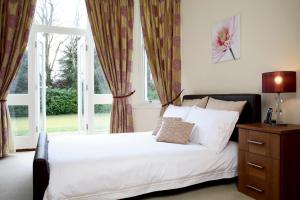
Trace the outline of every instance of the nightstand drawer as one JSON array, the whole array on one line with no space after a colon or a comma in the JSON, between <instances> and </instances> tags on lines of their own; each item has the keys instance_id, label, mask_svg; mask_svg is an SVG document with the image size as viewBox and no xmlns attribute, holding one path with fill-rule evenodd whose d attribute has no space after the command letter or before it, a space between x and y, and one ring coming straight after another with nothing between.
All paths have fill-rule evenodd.
<instances>
[{"instance_id":1,"label":"nightstand drawer","mask_svg":"<svg viewBox=\"0 0 300 200\"><path fill-rule=\"evenodd\" d=\"M239 163L238 167L239 171L238 177L239 175L239 190L257 199L265 199L265 198L274 200L279 198L279 172L280 174L279 160L247 152L248 151L239 150ZM267 192L271 190L273 192Z\"/></svg>"},{"instance_id":2,"label":"nightstand drawer","mask_svg":"<svg viewBox=\"0 0 300 200\"><path fill-rule=\"evenodd\" d=\"M280 158L280 136L273 134L262 132L244 129L240 129L239 132L239 149L240 149L259 155L266 156L278 159Z\"/></svg>"},{"instance_id":3,"label":"nightstand drawer","mask_svg":"<svg viewBox=\"0 0 300 200\"><path fill-rule=\"evenodd\" d=\"M267 184L266 182L256 178L249 176L242 176L240 177L239 178L239 191L240 191L256 199L267 199L268 193Z\"/></svg>"},{"instance_id":4,"label":"nightstand drawer","mask_svg":"<svg viewBox=\"0 0 300 200\"><path fill-rule=\"evenodd\" d=\"M265 133L261 132L253 131L249 131L248 134L248 140L247 138L248 148L249 152L255 153L260 155L267 156L269 155L269 140L270 134Z\"/></svg>"},{"instance_id":5,"label":"nightstand drawer","mask_svg":"<svg viewBox=\"0 0 300 200\"><path fill-rule=\"evenodd\" d=\"M261 156L256 155L252 153L245 153L245 160L244 164L246 169L246 173L250 176L252 176L266 181L268 177L268 173L270 169L271 165L271 161L272 162L270 158L268 158Z\"/></svg>"}]
</instances>

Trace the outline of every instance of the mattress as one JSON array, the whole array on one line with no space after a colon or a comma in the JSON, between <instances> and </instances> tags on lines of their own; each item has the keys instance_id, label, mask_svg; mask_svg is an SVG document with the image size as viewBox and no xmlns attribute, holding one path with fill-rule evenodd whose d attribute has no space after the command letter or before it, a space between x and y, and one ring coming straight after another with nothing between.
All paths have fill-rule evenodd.
<instances>
[{"instance_id":1,"label":"mattress","mask_svg":"<svg viewBox=\"0 0 300 200\"><path fill-rule=\"evenodd\" d=\"M207 181L233 177L237 176L237 156L238 148L236 142L229 142L227 146L221 153L217 154L213 151L201 145L191 143L186 145L158 142L155 141L155 137L149 132L141 133L107 134L83 135L71 135L55 136L49 137L49 154L50 176L49 184L44 196L44 200L81 199L79 200L121 199L151 192L179 188Z\"/></svg>"}]
</instances>

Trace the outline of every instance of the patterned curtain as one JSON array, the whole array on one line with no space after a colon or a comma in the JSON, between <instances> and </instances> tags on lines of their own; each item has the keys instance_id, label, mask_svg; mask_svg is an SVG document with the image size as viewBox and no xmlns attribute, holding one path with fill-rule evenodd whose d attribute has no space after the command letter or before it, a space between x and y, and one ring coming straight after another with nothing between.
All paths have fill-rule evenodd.
<instances>
[{"instance_id":1,"label":"patterned curtain","mask_svg":"<svg viewBox=\"0 0 300 200\"><path fill-rule=\"evenodd\" d=\"M161 114L163 113L167 105L171 104L180 105L181 83L181 66L180 43L180 0L140 0L140 7L142 27L145 47L151 71L154 81L162 106Z\"/></svg>"},{"instance_id":2,"label":"patterned curtain","mask_svg":"<svg viewBox=\"0 0 300 200\"><path fill-rule=\"evenodd\" d=\"M133 25L134 5L133 0L86 0L87 9L96 48L101 65L113 97L113 103L112 107L110 131L112 133L134 132L133 131L132 106L130 104L128 99L134 92L131 88L131 84L130 80L132 68L133 33Z\"/></svg>"},{"instance_id":3,"label":"patterned curtain","mask_svg":"<svg viewBox=\"0 0 300 200\"><path fill-rule=\"evenodd\" d=\"M34 14L36 0L0 0L0 46L0 158L4 157L8 154L9 150L9 145L11 138L12 132L11 134L10 120L8 108L6 103L6 99L8 94L9 87L17 72L19 68L22 57L27 45L28 38L31 25Z\"/></svg>"}]
</instances>

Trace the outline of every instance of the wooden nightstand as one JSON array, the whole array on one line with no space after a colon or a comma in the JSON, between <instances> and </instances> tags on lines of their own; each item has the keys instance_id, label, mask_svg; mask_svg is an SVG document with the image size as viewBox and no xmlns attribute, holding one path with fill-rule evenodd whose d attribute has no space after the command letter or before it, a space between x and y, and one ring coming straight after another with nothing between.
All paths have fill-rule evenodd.
<instances>
[{"instance_id":1,"label":"wooden nightstand","mask_svg":"<svg viewBox=\"0 0 300 200\"><path fill-rule=\"evenodd\" d=\"M252 124L248 124L236 125L239 129L239 138L238 185L239 191L248 195L256 199L285 200L300 200L300 125L274 126L258 123L254 123Z\"/></svg>"}]
</instances>

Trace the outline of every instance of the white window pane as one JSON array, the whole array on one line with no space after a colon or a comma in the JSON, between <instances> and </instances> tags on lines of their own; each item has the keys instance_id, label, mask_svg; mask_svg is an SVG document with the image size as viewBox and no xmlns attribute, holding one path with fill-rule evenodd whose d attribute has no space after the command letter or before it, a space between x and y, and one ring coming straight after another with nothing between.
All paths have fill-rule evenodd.
<instances>
[{"instance_id":1,"label":"white window pane","mask_svg":"<svg viewBox=\"0 0 300 200\"><path fill-rule=\"evenodd\" d=\"M10 87L9 92L11 94L27 94L28 92L28 51L26 50L21 61L20 67L18 72Z\"/></svg>"},{"instance_id":2,"label":"white window pane","mask_svg":"<svg viewBox=\"0 0 300 200\"><path fill-rule=\"evenodd\" d=\"M95 114L94 117L94 124L95 130L103 132L107 132L109 131L110 123L110 116L112 108L112 105L110 104L98 104L94 105Z\"/></svg>"},{"instance_id":3,"label":"white window pane","mask_svg":"<svg viewBox=\"0 0 300 200\"><path fill-rule=\"evenodd\" d=\"M23 105L21 106L17 105L19 106L9 106L9 110L11 119L11 123L12 131L15 136L23 136L28 135L29 131L28 111L28 106Z\"/></svg>"}]
</instances>

